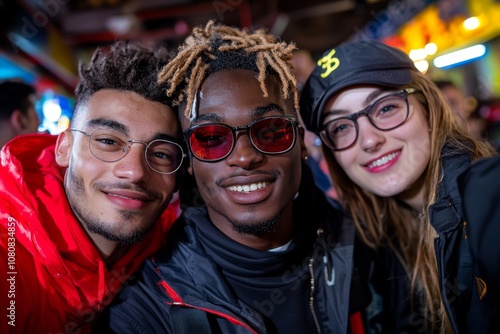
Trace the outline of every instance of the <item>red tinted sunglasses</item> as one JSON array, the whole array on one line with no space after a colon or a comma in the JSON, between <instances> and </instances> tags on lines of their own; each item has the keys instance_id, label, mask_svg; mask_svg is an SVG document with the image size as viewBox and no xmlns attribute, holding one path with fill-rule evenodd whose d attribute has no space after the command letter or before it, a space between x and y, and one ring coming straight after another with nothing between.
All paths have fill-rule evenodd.
<instances>
[{"instance_id":1,"label":"red tinted sunglasses","mask_svg":"<svg viewBox=\"0 0 500 334\"><path fill-rule=\"evenodd\" d=\"M189 145L190 150L194 157L201 161L210 162L215 162L223 159L230 155L234 147L238 133L242 131L246 131L252 145L258 151L265 154L273 155L285 153L292 149L295 143L298 123L295 117L285 116L271 116L258 119L245 126L231 127L225 124L219 123L212 123L197 125L185 130L184 134Z\"/></svg>"}]
</instances>

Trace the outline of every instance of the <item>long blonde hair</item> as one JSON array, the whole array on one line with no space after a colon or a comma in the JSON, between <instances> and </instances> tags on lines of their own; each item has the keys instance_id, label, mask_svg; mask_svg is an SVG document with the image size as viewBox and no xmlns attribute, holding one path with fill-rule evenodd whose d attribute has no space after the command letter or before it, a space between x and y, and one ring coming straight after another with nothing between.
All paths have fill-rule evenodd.
<instances>
[{"instance_id":1,"label":"long blonde hair","mask_svg":"<svg viewBox=\"0 0 500 334\"><path fill-rule=\"evenodd\" d=\"M430 330L445 333L452 333L451 326L444 309L440 296L439 283L434 247L434 240L437 235L431 226L428 215L429 206L434 203L441 175L441 150L446 143L465 153L472 153L473 159L493 155L493 149L487 143L472 137L462 127L439 90L430 79L419 72L412 70L412 82L407 86L416 88L419 93L414 94L426 112L430 130L430 160L423 176L425 199L425 204L418 216L410 212L409 208L393 197L380 197L364 190L352 182L336 161L331 150L323 144L323 151L333 183L338 191L341 200L353 217L358 232L361 238L367 245L376 248L385 243L396 251L407 271L411 284L412 295L422 300L421 314L428 322Z\"/></svg>"}]
</instances>

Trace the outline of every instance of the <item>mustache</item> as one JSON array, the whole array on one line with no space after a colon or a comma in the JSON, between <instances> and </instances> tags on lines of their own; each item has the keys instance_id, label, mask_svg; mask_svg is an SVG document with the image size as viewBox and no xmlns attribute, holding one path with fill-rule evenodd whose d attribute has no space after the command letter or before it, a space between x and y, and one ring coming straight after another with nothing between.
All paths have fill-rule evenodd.
<instances>
[{"instance_id":1,"label":"mustache","mask_svg":"<svg viewBox=\"0 0 500 334\"><path fill-rule=\"evenodd\" d=\"M109 192L109 191L118 189L135 191L145 195L148 198L152 200L158 200L162 198L162 195L159 193L151 190L143 186L126 182L117 182L111 183L101 182L97 182L93 184L92 188L99 191Z\"/></svg>"}]
</instances>

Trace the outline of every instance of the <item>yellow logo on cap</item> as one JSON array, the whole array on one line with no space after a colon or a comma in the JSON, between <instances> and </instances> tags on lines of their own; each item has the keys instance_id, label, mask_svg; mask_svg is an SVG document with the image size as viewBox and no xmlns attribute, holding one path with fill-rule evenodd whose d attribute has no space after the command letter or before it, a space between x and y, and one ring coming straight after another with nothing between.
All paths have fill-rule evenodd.
<instances>
[{"instance_id":1,"label":"yellow logo on cap","mask_svg":"<svg viewBox=\"0 0 500 334\"><path fill-rule=\"evenodd\" d=\"M336 69L337 69L340 64L340 60L336 57L332 57L335 55L336 50L332 48L332 51L327 55L319 60L317 64L326 70L324 71L326 72L321 73L320 77L324 78L328 76L332 72Z\"/></svg>"}]
</instances>

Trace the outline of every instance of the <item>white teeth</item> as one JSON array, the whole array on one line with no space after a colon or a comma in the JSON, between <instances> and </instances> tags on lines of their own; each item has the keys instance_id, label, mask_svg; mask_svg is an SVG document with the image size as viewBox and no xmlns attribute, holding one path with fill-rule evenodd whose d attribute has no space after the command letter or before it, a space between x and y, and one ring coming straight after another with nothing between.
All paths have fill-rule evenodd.
<instances>
[{"instance_id":1,"label":"white teeth","mask_svg":"<svg viewBox=\"0 0 500 334\"><path fill-rule=\"evenodd\" d=\"M267 182L260 182L258 183L254 183L246 185L240 185L227 187L227 189L231 191L244 192L249 192L257 190L265 187L271 183Z\"/></svg>"},{"instance_id":2,"label":"white teeth","mask_svg":"<svg viewBox=\"0 0 500 334\"><path fill-rule=\"evenodd\" d=\"M394 159L399 153L400 152L395 152L376 160L368 165L367 167L370 168L377 167L385 164Z\"/></svg>"}]
</instances>

